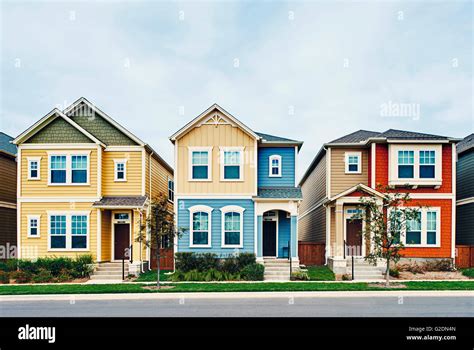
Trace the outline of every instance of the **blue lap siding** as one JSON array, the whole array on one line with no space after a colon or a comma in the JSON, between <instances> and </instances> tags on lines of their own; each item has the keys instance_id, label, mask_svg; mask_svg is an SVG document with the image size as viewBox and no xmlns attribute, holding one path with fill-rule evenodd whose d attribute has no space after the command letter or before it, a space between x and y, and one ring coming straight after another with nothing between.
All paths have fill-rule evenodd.
<instances>
[{"instance_id":1,"label":"blue lap siding","mask_svg":"<svg viewBox=\"0 0 474 350\"><path fill-rule=\"evenodd\" d=\"M278 231L278 257L288 257L288 252L287 248L290 240L291 228L291 222L290 218L287 218L287 213L280 210L278 213L279 224Z\"/></svg>"},{"instance_id":2,"label":"blue lap siding","mask_svg":"<svg viewBox=\"0 0 474 350\"><path fill-rule=\"evenodd\" d=\"M258 150L258 187L279 186L295 186L295 147L260 147ZM280 155L282 158L282 177L269 177L269 158L273 155Z\"/></svg>"},{"instance_id":3,"label":"blue lap siding","mask_svg":"<svg viewBox=\"0 0 474 350\"><path fill-rule=\"evenodd\" d=\"M235 252L250 252L254 253L254 231L255 227L254 220L254 202L250 199L180 199L178 202L178 213L177 224L179 228L184 228L185 231L178 240L178 252L200 252L215 253L222 257L224 257ZM239 206L245 209L243 216L243 248L221 248L222 215L220 208L231 205ZM189 208L195 205L205 205L213 208L211 224L211 248L194 248L190 247L190 215Z\"/></svg>"}]
</instances>

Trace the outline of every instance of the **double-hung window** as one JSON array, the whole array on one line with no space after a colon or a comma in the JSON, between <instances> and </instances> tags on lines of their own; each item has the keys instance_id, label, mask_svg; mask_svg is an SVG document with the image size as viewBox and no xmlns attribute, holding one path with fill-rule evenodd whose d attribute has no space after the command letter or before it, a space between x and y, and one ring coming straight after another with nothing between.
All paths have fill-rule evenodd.
<instances>
[{"instance_id":1,"label":"double-hung window","mask_svg":"<svg viewBox=\"0 0 474 350\"><path fill-rule=\"evenodd\" d=\"M189 208L190 214L190 247L198 247L204 248L211 247L211 228L212 208L204 205L197 205Z\"/></svg>"},{"instance_id":2,"label":"double-hung window","mask_svg":"<svg viewBox=\"0 0 474 350\"><path fill-rule=\"evenodd\" d=\"M345 153L345 173L348 174L360 174L361 172L361 152L347 152L349 153Z\"/></svg>"},{"instance_id":3,"label":"double-hung window","mask_svg":"<svg viewBox=\"0 0 474 350\"><path fill-rule=\"evenodd\" d=\"M168 179L168 199L169 201L174 202L174 183L173 179L169 178Z\"/></svg>"},{"instance_id":4,"label":"double-hung window","mask_svg":"<svg viewBox=\"0 0 474 350\"><path fill-rule=\"evenodd\" d=\"M199 181L207 181L211 179L211 166L212 148L190 148L190 165L191 169L190 174L190 180Z\"/></svg>"},{"instance_id":5,"label":"double-hung window","mask_svg":"<svg viewBox=\"0 0 474 350\"><path fill-rule=\"evenodd\" d=\"M63 155L54 155L50 157L50 182L53 184L66 184L67 180L67 168L66 166L67 156Z\"/></svg>"},{"instance_id":6,"label":"double-hung window","mask_svg":"<svg viewBox=\"0 0 474 350\"><path fill-rule=\"evenodd\" d=\"M40 180L40 161L41 157L28 157L28 180Z\"/></svg>"},{"instance_id":7,"label":"double-hung window","mask_svg":"<svg viewBox=\"0 0 474 350\"><path fill-rule=\"evenodd\" d=\"M404 220L402 219L398 221L402 223L402 227L399 228L402 243L408 247L431 247L440 245L440 208L420 208L411 219ZM403 213L403 210L397 210L395 213L392 207L390 210L391 216L399 213Z\"/></svg>"},{"instance_id":8,"label":"double-hung window","mask_svg":"<svg viewBox=\"0 0 474 350\"><path fill-rule=\"evenodd\" d=\"M415 217L406 221L406 244L414 245L419 244L421 244L422 230L421 223L422 213L418 212Z\"/></svg>"},{"instance_id":9,"label":"double-hung window","mask_svg":"<svg viewBox=\"0 0 474 350\"><path fill-rule=\"evenodd\" d=\"M76 152L61 154L55 154L55 152L50 152L49 159L49 185L87 185L89 181L89 157L90 151L86 152Z\"/></svg>"},{"instance_id":10,"label":"double-hung window","mask_svg":"<svg viewBox=\"0 0 474 350\"><path fill-rule=\"evenodd\" d=\"M423 150L419 152L419 174L420 178L426 178L430 179L435 178L435 161L436 163L435 155L435 151L430 151L432 150L427 151Z\"/></svg>"},{"instance_id":11,"label":"double-hung window","mask_svg":"<svg viewBox=\"0 0 474 350\"><path fill-rule=\"evenodd\" d=\"M398 151L398 178L403 179L407 179L414 178L414 151L404 150L402 151Z\"/></svg>"},{"instance_id":12,"label":"double-hung window","mask_svg":"<svg viewBox=\"0 0 474 350\"><path fill-rule=\"evenodd\" d=\"M28 227L27 236L31 238L35 238L40 237L40 216L38 215L30 215L27 217L28 223Z\"/></svg>"},{"instance_id":13,"label":"double-hung window","mask_svg":"<svg viewBox=\"0 0 474 350\"><path fill-rule=\"evenodd\" d=\"M271 155L269 158L269 176L272 177L281 177L282 175L282 157L279 155Z\"/></svg>"},{"instance_id":14,"label":"double-hung window","mask_svg":"<svg viewBox=\"0 0 474 350\"><path fill-rule=\"evenodd\" d=\"M222 227L221 246L224 248L243 248L243 222L244 208L238 206L230 205L221 208L222 218L221 216L222 223Z\"/></svg>"},{"instance_id":15,"label":"double-hung window","mask_svg":"<svg viewBox=\"0 0 474 350\"><path fill-rule=\"evenodd\" d=\"M438 224L438 218L437 220L438 215L437 211L427 211L426 216L427 233L426 234L426 244L429 245L435 245L439 242L437 242Z\"/></svg>"},{"instance_id":16,"label":"double-hung window","mask_svg":"<svg viewBox=\"0 0 474 350\"><path fill-rule=\"evenodd\" d=\"M126 172L126 166L127 162L124 158L119 160L114 160L114 181L118 182L122 182L127 181Z\"/></svg>"},{"instance_id":17,"label":"double-hung window","mask_svg":"<svg viewBox=\"0 0 474 350\"><path fill-rule=\"evenodd\" d=\"M89 221L89 212L54 212L49 214L49 250L88 250Z\"/></svg>"},{"instance_id":18,"label":"double-hung window","mask_svg":"<svg viewBox=\"0 0 474 350\"><path fill-rule=\"evenodd\" d=\"M243 166L243 147L221 147L220 159L221 167L221 181L239 181L243 179Z\"/></svg>"}]
</instances>

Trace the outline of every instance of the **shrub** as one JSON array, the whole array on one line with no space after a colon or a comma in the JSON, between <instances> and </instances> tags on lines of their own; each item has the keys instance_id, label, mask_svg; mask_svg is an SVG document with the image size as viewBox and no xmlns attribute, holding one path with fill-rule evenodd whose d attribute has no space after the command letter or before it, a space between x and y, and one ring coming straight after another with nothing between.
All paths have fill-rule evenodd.
<instances>
[{"instance_id":1,"label":"shrub","mask_svg":"<svg viewBox=\"0 0 474 350\"><path fill-rule=\"evenodd\" d=\"M400 274L398 269L396 268L390 268L389 271L389 275L392 277L399 278Z\"/></svg>"},{"instance_id":2,"label":"shrub","mask_svg":"<svg viewBox=\"0 0 474 350\"><path fill-rule=\"evenodd\" d=\"M68 282L72 280L73 278L70 274L66 272L63 272L58 275L56 279L59 282Z\"/></svg>"},{"instance_id":3,"label":"shrub","mask_svg":"<svg viewBox=\"0 0 474 350\"><path fill-rule=\"evenodd\" d=\"M54 278L51 272L45 269L41 269L37 274L33 276L32 280L36 283L46 283L51 282L55 279Z\"/></svg>"},{"instance_id":4,"label":"shrub","mask_svg":"<svg viewBox=\"0 0 474 350\"><path fill-rule=\"evenodd\" d=\"M256 257L254 253L241 253L237 255L236 259L239 270L241 270L245 267L256 263Z\"/></svg>"},{"instance_id":5,"label":"shrub","mask_svg":"<svg viewBox=\"0 0 474 350\"><path fill-rule=\"evenodd\" d=\"M24 271L18 270L20 271L15 271L11 273L12 280L13 279L14 279L16 283L27 283L31 282L32 278L32 273L28 271Z\"/></svg>"},{"instance_id":6,"label":"shrub","mask_svg":"<svg viewBox=\"0 0 474 350\"><path fill-rule=\"evenodd\" d=\"M419 264L415 262L413 263L409 263L401 264L397 265L398 270L401 271L406 271L416 274L420 273L420 274L424 273L424 269L423 266L419 265Z\"/></svg>"},{"instance_id":7,"label":"shrub","mask_svg":"<svg viewBox=\"0 0 474 350\"><path fill-rule=\"evenodd\" d=\"M10 273L6 271L0 271L0 284L9 284L10 280Z\"/></svg>"},{"instance_id":8,"label":"shrub","mask_svg":"<svg viewBox=\"0 0 474 350\"><path fill-rule=\"evenodd\" d=\"M305 281L310 280L310 279L306 271L296 271L291 274L291 280L298 280Z\"/></svg>"},{"instance_id":9,"label":"shrub","mask_svg":"<svg viewBox=\"0 0 474 350\"><path fill-rule=\"evenodd\" d=\"M73 262L72 271L73 278L74 277L89 277L93 270L93 260L92 255L80 255L82 256L77 256Z\"/></svg>"},{"instance_id":10,"label":"shrub","mask_svg":"<svg viewBox=\"0 0 474 350\"><path fill-rule=\"evenodd\" d=\"M197 267L198 271L207 271L211 269L218 269L219 265L219 259L217 255L213 253L202 253L197 255Z\"/></svg>"},{"instance_id":11,"label":"shrub","mask_svg":"<svg viewBox=\"0 0 474 350\"><path fill-rule=\"evenodd\" d=\"M238 273L240 269L239 266L238 261L237 259L233 257L228 257L230 258L223 259L221 265L221 271L226 272L233 274Z\"/></svg>"},{"instance_id":12,"label":"shrub","mask_svg":"<svg viewBox=\"0 0 474 350\"><path fill-rule=\"evenodd\" d=\"M440 260L429 260L425 262L423 267L425 271L441 271L446 272L453 271L454 269L453 265L451 260L447 259L444 259Z\"/></svg>"},{"instance_id":13,"label":"shrub","mask_svg":"<svg viewBox=\"0 0 474 350\"><path fill-rule=\"evenodd\" d=\"M0 262L0 271L10 272L18 270L17 269L17 260L15 259L7 259L9 260L1 261Z\"/></svg>"},{"instance_id":14,"label":"shrub","mask_svg":"<svg viewBox=\"0 0 474 350\"><path fill-rule=\"evenodd\" d=\"M241 276L244 280L253 281L262 281L264 278L264 267L262 264L254 263L253 264L245 266L241 271Z\"/></svg>"},{"instance_id":15,"label":"shrub","mask_svg":"<svg viewBox=\"0 0 474 350\"><path fill-rule=\"evenodd\" d=\"M175 265L177 271L178 270L182 272L187 272L197 268L197 256L195 253L187 252L183 252L179 253L174 254L176 259L175 261Z\"/></svg>"}]
</instances>

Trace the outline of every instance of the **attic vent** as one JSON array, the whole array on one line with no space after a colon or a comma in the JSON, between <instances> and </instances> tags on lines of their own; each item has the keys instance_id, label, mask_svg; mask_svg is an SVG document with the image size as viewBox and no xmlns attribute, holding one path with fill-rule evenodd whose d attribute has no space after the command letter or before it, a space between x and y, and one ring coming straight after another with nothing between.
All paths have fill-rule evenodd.
<instances>
[{"instance_id":1,"label":"attic vent","mask_svg":"<svg viewBox=\"0 0 474 350\"><path fill-rule=\"evenodd\" d=\"M92 118L92 120L95 116L95 112L94 109L86 104L80 104L70 111L68 114L71 117L85 117Z\"/></svg>"},{"instance_id":2,"label":"attic vent","mask_svg":"<svg viewBox=\"0 0 474 350\"><path fill-rule=\"evenodd\" d=\"M203 124L206 125L213 125L217 127L219 125L231 125L227 120L223 118L218 114L216 113Z\"/></svg>"}]
</instances>

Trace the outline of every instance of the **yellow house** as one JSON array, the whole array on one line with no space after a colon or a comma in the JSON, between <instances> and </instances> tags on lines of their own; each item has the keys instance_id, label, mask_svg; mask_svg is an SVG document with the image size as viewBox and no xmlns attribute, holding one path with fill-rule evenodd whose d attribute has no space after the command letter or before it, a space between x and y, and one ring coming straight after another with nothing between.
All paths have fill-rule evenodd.
<instances>
[{"instance_id":1,"label":"yellow house","mask_svg":"<svg viewBox=\"0 0 474 350\"><path fill-rule=\"evenodd\" d=\"M48 256L63 256L72 257L83 254L91 254L97 263L129 260L130 273L138 273L150 260L151 252L144 244L136 241L141 229L145 225L151 199L161 193L167 194L171 202L174 198L173 169L152 148L83 97L64 110L54 109L13 141L18 147L18 178L17 195L18 203L17 228L18 254L20 258L32 258Z\"/></svg>"}]
</instances>

